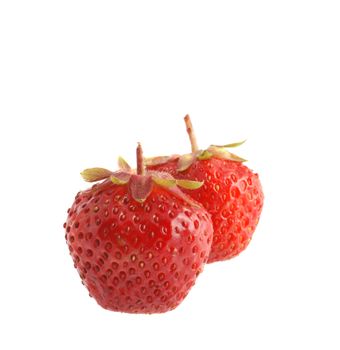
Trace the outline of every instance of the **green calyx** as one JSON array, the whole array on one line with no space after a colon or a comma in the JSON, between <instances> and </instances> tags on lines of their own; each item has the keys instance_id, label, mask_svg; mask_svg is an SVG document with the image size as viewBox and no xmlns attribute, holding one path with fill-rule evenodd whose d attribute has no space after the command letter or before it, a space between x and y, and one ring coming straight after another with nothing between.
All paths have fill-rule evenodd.
<instances>
[{"instance_id":1,"label":"green calyx","mask_svg":"<svg viewBox=\"0 0 340 350\"><path fill-rule=\"evenodd\" d=\"M222 146L211 145L205 150L200 150L194 153L184 155L179 158L178 162L178 166L177 170L180 172L187 170L191 166L195 160L204 161L202 160L207 160L212 158L225 159L238 162L244 162L247 160L240 157L228 151L227 148L233 147L237 147L243 144L245 141L229 144Z\"/></svg>"},{"instance_id":2,"label":"green calyx","mask_svg":"<svg viewBox=\"0 0 340 350\"><path fill-rule=\"evenodd\" d=\"M247 160L245 159L240 157L228 151L226 146L210 146L208 149L208 150L212 155L213 156L218 157L216 158L226 159L238 162L244 162ZM244 142L240 143L241 144ZM235 147L237 146L232 146Z\"/></svg>"},{"instance_id":3,"label":"green calyx","mask_svg":"<svg viewBox=\"0 0 340 350\"><path fill-rule=\"evenodd\" d=\"M115 172L102 168L93 168L85 169L81 174L84 180L88 182L96 182L104 179L105 184L109 183L108 180L113 184L119 186L128 186L131 194L134 199L141 203L145 201L152 191L154 185L160 186L167 189L184 198L184 199L192 204L190 199L179 191L177 187L194 190L200 188L204 183L199 181L181 180L175 179L169 174L161 172L151 171L147 171L144 175L136 174L122 157L119 157L118 164L121 170ZM94 188L98 189L98 185Z\"/></svg>"},{"instance_id":4,"label":"green calyx","mask_svg":"<svg viewBox=\"0 0 340 350\"><path fill-rule=\"evenodd\" d=\"M204 150L199 150L193 126L189 115L184 116L184 121L186 126L186 130L188 134L190 141L192 151L191 154L184 155L179 158L177 171L181 172L186 170L192 165L195 160L200 160L198 161L207 160L212 158L227 159L232 161L241 162L247 161L246 160L228 151L227 148L237 147L243 144L246 141L237 142L224 145L220 146L215 145L211 145L208 149Z\"/></svg>"},{"instance_id":5,"label":"green calyx","mask_svg":"<svg viewBox=\"0 0 340 350\"><path fill-rule=\"evenodd\" d=\"M228 151L228 148L234 148L239 146L243 144L246 140L239 142L231 143L224 145L213 145L209 146L207 150L199 150L195 134L192 123L188 114L184 118L186 128L190 141L192 152L184 155L163 156L151 158L147 158L145 161L145 166L154 166L161 165L167 163L171 161L177 161L177 171L182 172L188 169L196 160L201 161L207 160L212 158L225 159L237 162L244 162L247 160L240 157Z\"/></svg>"},{"instance_id":6,"label":"green calyx","mask_svg":"<svg viewBox=\"0 0 340 350\"><path fill-rule=\"evenodd\" d=\"M228 151L227 148L232 148L237 147L243 144L245 140L243 141L229 144L221 146L213 145L209 146L206 150L200 150L180 156L179 155L167 156L163 156L151 158L147 158L145 161L146 166L155 166L164 164L170 161L177 160L177 171L182 172L186 170L197 160L201 161L210 159L212 158L225 159L237 162L243 162L248 161Z\"/></svg>"}]
</instances>

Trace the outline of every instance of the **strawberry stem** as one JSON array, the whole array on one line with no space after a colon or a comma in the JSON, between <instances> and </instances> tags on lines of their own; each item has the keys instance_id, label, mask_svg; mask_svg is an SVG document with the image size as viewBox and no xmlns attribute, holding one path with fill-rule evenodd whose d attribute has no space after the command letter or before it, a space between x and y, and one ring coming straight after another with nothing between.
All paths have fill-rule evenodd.
<instances>
[{"instance_id":1,"label":"strawberry stem","mask_svg":"<svg viewBox=\"0 0 340 350\"><path fill-rule=\"evenodd\" d=\"M140 175L145 175L145 170L143 156L143 152L142 147L140 143L139 142L136 150L137 166L137 174Z\"/></svg>"},{"instance_id":2,"label":"strawberry stem","mask_svg":"<svg viewBox=\"0 0 340 350\"><path fill-rule=\"evenodd\" d=\"M198 151L198 147L195 134L193 128L189 115L186 115L184 118L185 123L186 125L186 129L189 136L191 145L192 153Z\"/></svg>"}]
</instances>

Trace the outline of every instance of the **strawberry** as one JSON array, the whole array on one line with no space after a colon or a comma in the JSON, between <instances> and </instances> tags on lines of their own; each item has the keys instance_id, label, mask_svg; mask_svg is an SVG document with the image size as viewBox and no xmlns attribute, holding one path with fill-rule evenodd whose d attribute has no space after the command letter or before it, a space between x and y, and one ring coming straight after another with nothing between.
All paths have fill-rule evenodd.
<instances>
[{"instance_id":1,"label":"strawberry","mask_svg":"<svg viewBox=\"0 0 340 350\"><path fill-rule=\"evenodd\" d=\"M191 197L204 206L211 215L214 229L213 242L208 262L222 261L236 256L248 246L260 217L264 197L258 175L242 164L245 160L228 151L226 148L240 146L242 142L219 146L212 145L207 150L199 150L189 116L187 115L185 120L192 147L192 153L180 156L176 155L168 157L156 157L147 159L146 163L149 170L165 171L180 179L193 179L197 181L204 181L204 186L190 194L184 189Z\"/></svg>"},{"instance_id":2,"label":"strawberry","mask_svg":"<svg viewBox=\"0 0 340 350\"><path fill-rule=\"evenodd\" d=\"M109 310L132 313L162 313L176 308L186 296L196 280L208 258L212 240L213 229L210 217L206 210L185 194L177 187L196 189L203 183L184 180L175 180L171 175L144 170L141 146L137 147L137 173L133 172L124 160L120 158L121 171L115 172L100 168L88 169L82 172L83 179L90 182L104 180L89 189L78 193L72 206L68 211L68 216L65 224L66 238L70 253L83 283L89 291L90 295L104 308Z\"/></svg>"}]
</instances>

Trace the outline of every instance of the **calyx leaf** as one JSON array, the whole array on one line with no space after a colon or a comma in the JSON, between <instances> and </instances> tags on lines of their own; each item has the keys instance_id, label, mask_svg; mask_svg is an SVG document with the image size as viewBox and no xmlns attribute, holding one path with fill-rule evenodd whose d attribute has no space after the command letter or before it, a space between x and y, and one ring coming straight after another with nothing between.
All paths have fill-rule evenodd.
<instances>
[{"instance_id":1,"label":"calyx leaf","mask_svg":"<svg viewBox=\"0 0 340 350\"><path fill-rule=\"evenodd\" d=\"M118 161L118 165L120 169L127 171L131 171L131 167L130 166L127 162L123 157L119 156Z\"/></svg>"},{"instance_id":2,"label":"calyx leaf","mask_svg":"<svg viewBox=\"0 0 340 350\"><path fill-rule=\"evenodd\" d=\"M245 140L238 142L228 144L224 145L211 145L215 147L226 148L233 148L238 147L246 142L246 138Z\"/></svg>"},{"instance_id":3,"label":"calyx leaf","mask_svg":"<svg viewBox=\"0 0 340 350\"><path fill-rule=\"evenodd\" d=\"M203 184L204 182L197 181L187 180L176 179L169 176L170 177L164 177L165 174L159 173L160 174L155 173L158 175L153 175L152 179L154 183L160 186L167 188L173 188L177 186L182 187L180 188L190 189L192 190L200 188Z\"/></svg>"},{"instance_id":4,"label":"calyx leaf","mask_svg":"<svg viewBox=\"0 0 340 350\"><path fill-rule=\"evenodd\" d=\"M111 182L116 185L124 185L128 183L129 179L123 180L125 179L120 179L120 178L113 175L111 175L110 178Z\"/></svg>"},{"instance_id":5,"label":"calyx leaf","mask_svg":"<svg viewBox=\"0 0 340 350\"><path fill-rule=\"evenodd\" d=\"M174 179L167 179L159 177L157 177L153 176L152 178L153 182L160 186L168 188L176 186L176 180Z\"/></svg>"},{"instance_id":6,"label":"calyx leaf","mask_svg":"<svg viewBox=\"0 0 340 350\"><path fill-rule=\"evenodd\" d=\"M202 152L197 155L197 159L202 160L210 159L213 155L212 153L207 150L203 150Z\"/></svg>"},{"instance_id":7,"label":"calyx leaf","mask_svg":"<svg viewBox=\"0 0 340 350\"><path fill-rule=\"evenodd\" d=\"M199 181L185 180L176 180L176 183L179 187L192 190L200 188L203 184L204 182Z\"/></svg>"},{"instance_id":8,"label":"calyx leaf","mask_svg":"<svg viewBox=\"0 0 340 350\"><path fill-rule=\"evenodd\" d=\"M93 182L102 180L108 178L112 173L111 171L104 168L88 168L81 172L81 175L85 181L89 182Z\"/></svg>"},{"instance_id":9,"label":"calyx leaf","mask_svg":"<svg viewBox=\"0 0 340 350\"><path fill-rule=\"evenodd\" d=\"M226 159L239 162L245 162L246 160L228 151L222 147L210 146L208 149L208 151L212 153L215 157L223 159Z\"/></svg>"},{"instance_id":10,"label":"calyx leaf","mask_svg":"<svg viewBox=\"0 0 340 350\"><path fill-rule=\"evenodd\" d=\"M141 203L144 202L151 192L152 190L153 185L153 181L152 176L135 175L131 175L131 178L129 182L129 186L130 192L132 196L136 201Z\"/></svg>"},{"instance_id":11,"label":"calyx leaf","mask_svg":"<svg viewBox=\"0 0 340 350\"><path fill-rule=\"evenodd\" d=\"M177 167L177 171L181 172L187 170L192 164L196 158L196 153L189 153L191 154L186 154L181 156L178 161Z\"/></svg>"}]
</instances>

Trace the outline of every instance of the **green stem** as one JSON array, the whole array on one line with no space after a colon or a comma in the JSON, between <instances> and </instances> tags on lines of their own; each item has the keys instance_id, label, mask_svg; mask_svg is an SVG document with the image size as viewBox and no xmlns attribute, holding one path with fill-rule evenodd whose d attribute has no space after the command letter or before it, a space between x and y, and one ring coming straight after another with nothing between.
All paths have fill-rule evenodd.
<instances>
[{"instance_id":1,"label":"green stem","mask_svg":"<svg viewBox=\"0 0 340 350\"><path fill-rule=\"evenodd\" d=\"M145 170L143 156L143 152L142 147L140 143L139 142L136 150L137 166L137 174L140 175L145 175Z\"/></svg>"},{"instance_id":2,"label":"green stem","mask_svg":"<svg viewBox=\"0 0 340 350\"><path fill-rule=\"evenodd\" d=\"M186 129L189 136L191 145L192 153L196 153L194 152L198 151L198 147L196 138L191 121L189 115L186 115L184 118L185 123L186 125Z\"/></svg>"}]
</instances>

